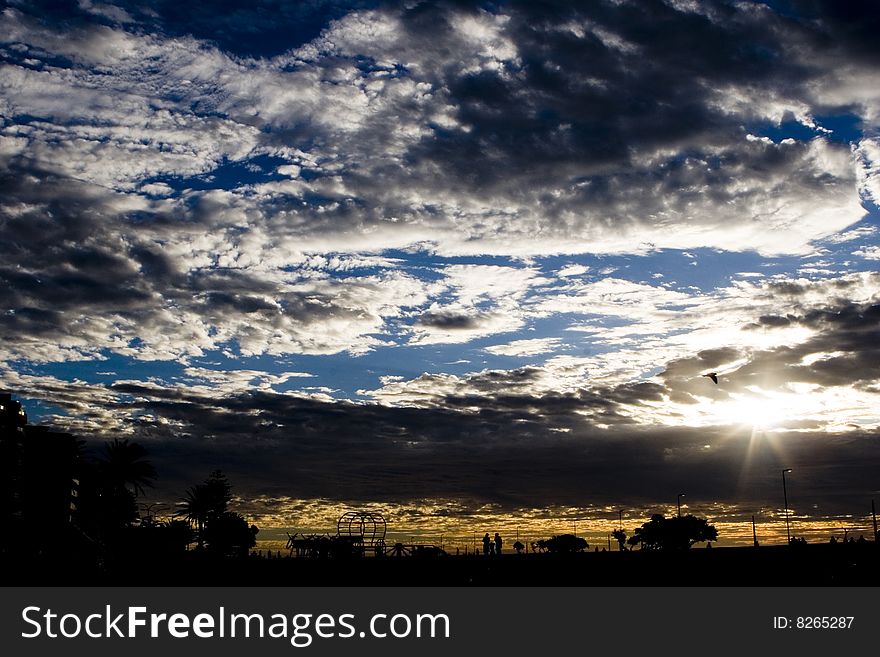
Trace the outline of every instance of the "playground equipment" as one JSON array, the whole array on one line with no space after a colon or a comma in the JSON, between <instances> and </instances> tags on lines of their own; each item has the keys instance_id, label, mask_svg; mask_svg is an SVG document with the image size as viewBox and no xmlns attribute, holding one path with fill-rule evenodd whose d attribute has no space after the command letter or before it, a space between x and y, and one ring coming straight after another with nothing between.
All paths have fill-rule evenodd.
<instances>
[{"instance_id":1,"label":"playground equipment","mask_svg":"<svg viewBox=\"0 0 880 657\"><path fill-rule=\"evenodd\" d=\"M392 546L387 546L385 541L387 529L387 524L381 513L367 511L349 511L342 514L337 521L337 535L288 533L287 548L290 552L290 556L315 558L334 558L364 556L371 554L377 557L393 556L398 557L429 557L445 555L445 551L435 545L425 544L410 544L396 543Z\"/></svg>"},{"instance_id":2,"label":"playground equipment","mask_svg":"<svg viewBox=\"0 0 880 657\"><path fill-rule=\"evenodd\" d=\"M384 518L380 513L365 511L347 511L337 520L337 536L357 539L366 552L369 548L378 554L377 548L384 550L387 524Z\"/></svg>"}]
</instances>

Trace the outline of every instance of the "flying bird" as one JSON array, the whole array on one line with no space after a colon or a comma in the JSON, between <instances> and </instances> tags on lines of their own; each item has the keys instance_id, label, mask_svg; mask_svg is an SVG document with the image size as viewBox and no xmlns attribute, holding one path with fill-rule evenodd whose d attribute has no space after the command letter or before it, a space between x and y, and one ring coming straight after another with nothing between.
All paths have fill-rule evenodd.
<instances>
[{"instance_id":1,"label":"flying bird","mask_svg":"<svg viewBox=\"0 0 880 657\"><path fill-rule=\"evenodd\" d=\"M710 372L712 373L703 374L700 376L710 378L717 386L718 382L717 373L715 372Z\"/></svg>"}]
</instances>

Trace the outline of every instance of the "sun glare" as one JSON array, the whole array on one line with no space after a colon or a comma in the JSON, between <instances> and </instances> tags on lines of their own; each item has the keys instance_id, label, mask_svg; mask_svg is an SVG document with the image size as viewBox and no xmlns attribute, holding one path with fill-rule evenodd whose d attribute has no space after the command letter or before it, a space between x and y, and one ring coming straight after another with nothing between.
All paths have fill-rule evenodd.
<instances>
[{"instance_id":1,"label":"sun glare","mask_svg":"<svg viewBox=\"0 0 880 657\"><path fill-rule=\"evenodd\" d=\"M728 401L717 404L715 411L719 420L726 424L734 424L750 426L761 429L769 429L784 424L789 411L786 403L780 403L780 399L775 399L765 396L758 396L751 394L736 394Z\"/></svg>"},{"instance_id":2,"label":"sun glare","mask_svg":"<svg viewBox=\"0 0 880 657\"><path fill-rule=\"evenodd\" d=\"M840 432L858 429L867 430L880 424L875 402L864 399L860 392L843 386L822 388L813 384L791 383L773 390L767 390L752 385L741 392L732 392L722 399L711 399L707 397L696 397L698 403L688 404L677 403L668 399L654 403L644 402L640 409L651 409L641 415L634 407L632 417L645 423L660 422L672 426L714 426L747 427L760 433L768 432L814 430Z\"/></svg>"}]
</instances>

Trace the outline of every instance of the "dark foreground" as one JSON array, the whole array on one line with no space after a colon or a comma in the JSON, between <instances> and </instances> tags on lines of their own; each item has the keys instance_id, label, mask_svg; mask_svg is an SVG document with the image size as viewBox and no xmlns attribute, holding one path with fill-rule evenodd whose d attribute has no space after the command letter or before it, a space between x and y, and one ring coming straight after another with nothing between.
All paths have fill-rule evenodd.
<instances>
[{"instance_id":1,"label":"dark foreground","mask_svg":"<svg viewBox=\"0 0 880 657\"><path fill-rule=\"evenodd\" d=\"M677 553L640 551L561 554L506 554L498 556L462 556L325 559L289 558L219 558L193 552L159 558L143 555L92 564L61 556L36 560L3 560L2 572L3 585L280 586L876 586L880 585L880 552L872 542L861 545L819 545L722 548L697 548Z\"/></svg>"}]
</instances>

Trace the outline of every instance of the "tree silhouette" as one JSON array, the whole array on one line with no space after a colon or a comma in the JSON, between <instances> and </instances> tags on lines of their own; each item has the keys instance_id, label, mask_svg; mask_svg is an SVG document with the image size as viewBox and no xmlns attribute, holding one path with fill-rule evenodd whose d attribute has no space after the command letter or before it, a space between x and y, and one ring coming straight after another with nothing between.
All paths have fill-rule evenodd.
<instances>
[{"instance_id":1,"label":"tree silhouette","mask_svg":"<svg viewBox=\"0 0 880 657\"><path fill-rule=\"evenodd\" d=\"M247 550L255 544L255 535L258 530L255 526L248 527L246 520L239 514L228 511L228 505L232 498L231 486L224 474L218 470L213 472L204 482L188 489L182 501L178 503L179 509L174 515L185 518L196 525L196 539L199 550L205 548L224 554L232 553L247 554Z\"/></svg>"},{"instance_id":2,"label":"tree silhouette","mask_svg":"<svg viewBox=\"0 0 880 657\"><path fill-rule=\"evenodd\" d=\"M617 529L612 532L612 537L618 541L619 545L620 551L626 551L625 545L627 537L625 531L621 529Z\"/></svg>"},{"instance_id":3,"label":"tree silhouette","mask_svg":"<svg viewBox=\"0 0 880 657\"><path fill-rule=\"evenodd\" d=\"M158 521L154 518L148 517L140 522L135 531L135 537L129 548L144 558L152 558L158 555L162 556L177 555L186 551L187 547L194 539L193 531L190 523L182 519L173 519L166 521Z\"/></svg>"},{"instance_id":4,"label":"tree silhouette","mask_svg":"<svg viewBox=\"0 0 880 657\"><path fill-rule=\"evenodd\" d=\"M147 453L146 449L137 443L131 443L127 440L114 439L113 441L104 445L103 453L98 460L98 469L109 485L125 489L129 487L135 496L144 495L144 487L152 487L157 475L155 467L146 459Z\"/></svg>"},{"instance_id":5,"label":"tree silhouette","mask_svg":"<svg viewBox=\"0 0 880 657\"><path fill-rule=\"evenodd\" d=\"M239 514L227 511L213 518L205 525L204 534L204 540L210 550L225 555L231 555L246 556L250 548L256 544L256 534L258 530L256 526L249 526L244 517Z\"/></svg>"},{"instance_id":6,"label":"tree silhouette","mask_svg":"<svg viewBox=\"0 0 880 657\"><path fill-rule=\"evenodd\" d=\"M542 550L545 550L552 553L567 553L580 552L588 549L589 545L585 539L569 534L564 534L537 541L537 547Z\"/></svg>"},{"instance_id":7,"label":"tree silhouette","mask_svg":"<svg viewBox=\"0 0 880 657\"><path fill-rule=\"evenodd\" d=\"M712 541L717 541L717 529L704 518L698 518L692 515L678 516L667 518L659 514L654 514L649 522L636 529L634 535L628 541L632 545L640 544L642 549L653 550L684 550L699 542Z\"/></svg>"},{"instance_id":8,"label":"tree silhouette","mask_svg":"<svg viewBox=\"0 0 880 657\"><path fill-rule=\"evenodd\" d=\"M183 500L177 504L180 508L175 514L175 516L183 517L196 526L196 537L199 549L203 547L203 530L211 508L210 496L210 492L204 484L199 484L188 489L185 494Z\"/></svg>"},{"instance_id":9,"label":"tree silhouette","mask_svg":"<svg viewBox=\"0 0 880 657\"><path fill-rule=\"evenodd\" d=\"M101 540L113 542L119 537L119 532L131 526L138 518L136 497L143 494L145 487L151 487L157 476L155 468L147 459L147 451L141 445L124 440L115 439L111 442L105 443L99 457L89 460L81 459L78 474L78 491L76 521L81 529Z\"/></svg>"},{"instance_id":10,"label":"tree silhouette","mask_svg":"<svg viewBox=\"0 0 880 657\"><path fill-rule=\"evenodd\" d=\"M228 504L231 500L231 485L221 471L217 470L212 472L205 481L190 488L186 492L184 498L178 505L180 509L174 515L182 516L195 523L200 532L204 525L212 519L218 517L227 511Z\"/></svg>"}]
</instances>

